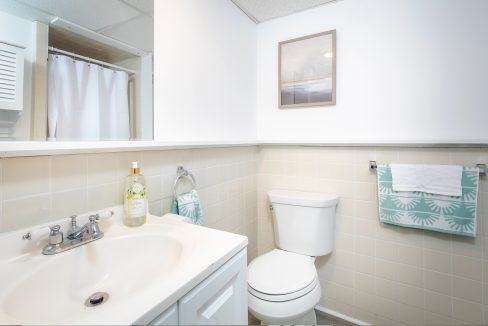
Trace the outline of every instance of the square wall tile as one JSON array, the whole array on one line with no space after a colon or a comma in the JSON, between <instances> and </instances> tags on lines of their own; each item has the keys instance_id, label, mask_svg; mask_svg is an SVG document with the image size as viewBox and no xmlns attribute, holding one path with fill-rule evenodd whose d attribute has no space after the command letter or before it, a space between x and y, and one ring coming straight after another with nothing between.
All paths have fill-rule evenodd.
<instances>
[{"instance_id":1,"label":"square wall tile","mask_svg":"<svg viewBox=\"0 0 488 326\"><path fill-rule=\"evenodd\" d=\"M87 184L87 163L86 156L82 155L64 155L60 156L53 156L51 164L52 192L57 192L82 188L86 188Z\"/></svg>"},{"instance_id":2,"label":"square wall tile","mask_svg":"<svg viewBox=\"0 0 488 326\"><path fill-rule=\"evenodd\" d=\"M454 255L452 257L453 262L452 264L453 270L453 274L461 277L468 278L472 280L482 282L483 280L483 263L482 259L475 258L466 256Z\"/></svg>"},{"instance_id":3,"label":"square wall tile","mask_svg":"<svg viewBox=\"0 0 488 326\"><path fill-rule=\"evenodd\" d=\"M419 287L412 286L404 284L400 284L399 287L399 301L402 303L412 306L418 307L423 309L424 307L424 294L425 290L423 288Z\"/></svg>"},{"instance_id":4,"label":"square wall tile","mask_svg":"<svg viewBox=\"0 0 488 326\"><path fill-rule=\"evenodd\" d=\"M5 201L2 204L2 215L0 223L0 231L5 232L28 227L34 225L40 224L51 220L51 204L49 194L29 197Z\"/></svg>"},{"instance_id":5,"label":"square wall tile","mask_svg":"<svg viewBox=\"0 0 488 326\"><path fill-rule=\"evenodd\" d=\"M47 194L51 192L50 171L50 158L45 156L41 156L37 157L31 157L9 158L3 159L2 170L2 191L3 189L2 199L5 200L21 197L43 194Z\"/></svg>"},{"instance_id":6,"label":"square wall tile","mask_svg":"<svg viewBox=\"0 0 488 326\"><path fill-rule=\"evenodd\" d=\"M447 295L451 295L452 292L451 287L451 281L452 277L450 274L442 273L437 272L428 270L423 270L424 288L432 291Z\"/></svg>"},{"instance_id":7,"label":"square wall tile","mask_svg":"<svg viewBox=\"0 0 488 326\"><path fill-rule=\"evenodd\" d=\"M445 252L434 250L424 249L423 256L423 267L427 269L439 272L450 273L451 271L451 264L452 258L451 254Z\"/></svg>"},{"instance_id":8,"label":"square wall tile","mask_svg":"<svg viewBox=\"0 0 488 326\"><path fill-rule=\"evenodd\" d=\"M468 279L457 277L453 277L452 279L453 293L452 293L454 297L482 304L483 302L483 287L482 283Z\"/></svg>"},{"instance_id":9,"label":"square wall tile","mask_svg":"<svg viewBox=\"0 0 488 326\"><path fill-rule=\"evenodd\" d=\"M399 314L399 320L403 323L407 324L408 325L421 325L425 324L424 317L424 310L421 308L416 307L403 304L400 303L398 308Z\"/></svg>"},{"instance_id":10,"label":"square wall tile","mask_svg":"<svg viewBox=\"0 0 488 326\"><path fill-rule=\"evenodd\" d=\"M453 318L469 324L478 325L483 324L483 306L480 304L460 299L453 298Z\"/></svg>"},{"instance_id":11,"label":"square wall tile","mask_svg":"<svg viewBox=\"0 0 488 326\"><path fill-rule=\"evenodd\" d=\"M104 153L102 154L92 154L87 156L87 180L88 186L100 185L102 184L113 183L118 181L118 153Z\"/></svg>"},{"instance_id":12,"label":"square wall tile","mask_svg":"<svg viewBox=\"0 0 488 326\"><path fill-rule=\"evenodd\" d=\"M452 317L452 297L450 296L431 291L425 289L425 309L430 312L448 317Z\"/></svg>"},{"instance_id":13,"label":"square wall tile","mask_svg":"<svg viewBox=\"0 0 488 326\"><path fill-rule=\"evenodd\" d=\"M72 215L76 215L84 213L88 211L87 202L87 193L86 189L79 189L63 192L52 193L51 196L52 218L56 219L67 218Z\"/></svg>"}]
</instances>

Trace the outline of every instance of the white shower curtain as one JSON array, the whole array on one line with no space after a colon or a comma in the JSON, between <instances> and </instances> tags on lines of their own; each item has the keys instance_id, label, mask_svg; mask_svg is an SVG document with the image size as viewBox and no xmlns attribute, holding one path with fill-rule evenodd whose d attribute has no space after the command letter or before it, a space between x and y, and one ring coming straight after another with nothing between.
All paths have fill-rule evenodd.
<instances>
[{"instance_id":1,"label":"white shower curtain","mask_svg":"<svg viewBox=\"0 0 488 326\"><path fill-rule=\"evenodd\" d=\"M130 140L128 87L128 73L121 71L116 71L61 55L54 55L50 54L48 68L48 127L50 140Z\"/></svg>"}]
</instances>

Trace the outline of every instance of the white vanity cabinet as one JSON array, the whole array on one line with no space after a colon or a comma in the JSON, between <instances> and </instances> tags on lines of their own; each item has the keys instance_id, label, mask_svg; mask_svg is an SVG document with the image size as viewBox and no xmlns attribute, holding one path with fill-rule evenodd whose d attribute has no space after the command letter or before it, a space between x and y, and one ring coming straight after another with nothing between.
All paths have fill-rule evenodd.
<instances>
[{"instance_id":1,"label":"white vanity cabinet","mask_svg":"<svg viewBox=\"0 0 488 326\"><path fill-rule=\"evenodd\" d=\"M182 297L172 306L152 321L149 325L248 325L247 316L247 282L246 278L247 266L247 255L246 248L238 253L212 274Z\"/></svg>"},{"instance_id":2,"label":"white vanity cabinet","mask_svg":"<svg viewBox=\"0 0 488 326\"><path fill-rule=\"evenodd\" d=\"M178 306L176 302L174 305L173 305L151 322L149 325L155 325L153 326L162 325L178 325Z\"/></svg>"}]
</instances>

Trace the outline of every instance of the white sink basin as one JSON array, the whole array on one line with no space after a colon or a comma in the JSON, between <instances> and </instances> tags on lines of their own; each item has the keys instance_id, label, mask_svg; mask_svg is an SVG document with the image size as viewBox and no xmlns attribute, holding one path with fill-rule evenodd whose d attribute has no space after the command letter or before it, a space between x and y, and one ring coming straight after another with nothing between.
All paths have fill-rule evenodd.
<instances>
[{"instance_id":1,"label":"white sink basin","mask_svg":"<svg viewBox=\"0 0 488 326\"><path fill-rule=\"evenodd\" d=\"M6 295L8 299L4 303L3 308L6 313L16 319L20 319L27 323L36 323L40 319L48 322L57 323L82 313L86 308L83 303L92 294L96 292L107 292L110 296L109 301L115 301L120 300L151 284L147 281L163 277L174 271L182 260L183 243L173 236L153 231L137 233L109 238L93 242L81 247L45 259L41 266L26 274L24 279L13 285ZM52 309L62 303L63 310Z\"/></svg>"},{"instance_id":2,"label":"white sink basin","mask_svg":"<svg viewBox=\"0 0 488 326\"><path fill-rule=\"evenodd\" d=\"M88 324L93 323L128 324L133 323L156 307L163 308L170 305L172 297L189 286L194 286L204 274L211 270L210 266L220 259L215 253L228 240L222 237L221 242L216 234L229 235L227 233L172 221L168 222L163 218L151 217L146 225L138 228L129 228L115 222L101 227L105 234L104 238L65 252L51 256L42 255L39 248L0 262L0 323L43 324ZM85 306L86 299L95 292L105 292L109 294L109 299L101 305L94 307ZM242 244L243 237L234 235ZM3 239L0 235L0 246ZM147 318L151 318L151 312Z\"/></svg>"}]
</instances>

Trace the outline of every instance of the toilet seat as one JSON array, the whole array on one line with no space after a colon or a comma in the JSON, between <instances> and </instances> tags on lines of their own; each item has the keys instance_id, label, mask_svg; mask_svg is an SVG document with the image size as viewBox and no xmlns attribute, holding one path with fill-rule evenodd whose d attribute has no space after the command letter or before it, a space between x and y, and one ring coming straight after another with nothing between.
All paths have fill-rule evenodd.
<instances>
[{"instance_id":1,"label":"toilet seat","mask_svg":"<svg viewBox=\"0 0 488 326\"><path fill-rule=\"evenodd\" d=\"M249 292L256 297L267 301L280 302L292 300L300 297L308 293L314 289L318 283L317 274L313 257L298 254L277 249L275 249L265 254L258 257L249 264L248 269L248 284Z\"/></svg>"},{"instance_id":2,"label":"toilet seat","mask_svg":"<svg viewBox=\"0 0 488 326\"><path fill-rule=\"evenodd\" d=\"M258 298L264 300L274 302L281 302L293 300L303 296L310 292L316 287L318 283L318 279L314 277L314 281L302 289L298 291L292 293L279 295L273 294L269 294L260 292L254 289L250 286L248 286L248 292Z\"/></svg>"}]
</instances>

